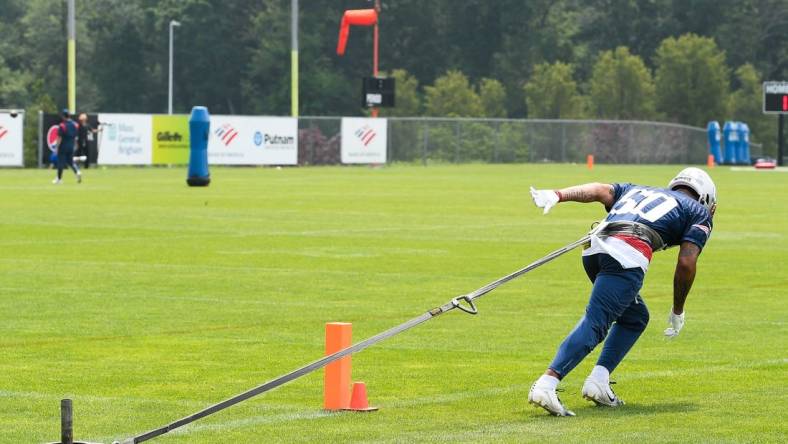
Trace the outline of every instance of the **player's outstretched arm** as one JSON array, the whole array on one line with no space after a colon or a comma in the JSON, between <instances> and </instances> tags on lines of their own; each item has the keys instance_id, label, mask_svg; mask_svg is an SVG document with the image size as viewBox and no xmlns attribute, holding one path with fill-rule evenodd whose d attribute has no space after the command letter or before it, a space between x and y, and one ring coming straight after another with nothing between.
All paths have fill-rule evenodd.
<instances>
[{"instance_id":1,"label":"player's outstretched arm","mask_svg":"<svg viewBox=\"0 0 788 444\"><path fill-rule=\"evenodd\" d=\"M558 190L537 190L532 187L530 189L533 200L536 206L544 209L544 215L554 206L560 202L565 202L569 201L586 203L591 202L600 202L607 208L611 207L614 202L614 190L612 185L599 183L587 183L589 184L578 185Z\"/></svg>"},{"instance_id":2,"label":"player's outstretched arm","mask_svg":"<svg viewBox=\"0 0 788 444\"><path fill-rule=\"evenodd\" d=\"M695 278L697 262L701 249L694 243L685 241L681 243L676 267L674 275L674 291L673 306L668 318L669 326L664 332L666 336L673 337L678 335L684 323L684 305Z\"/></svg>"}]
</instances>

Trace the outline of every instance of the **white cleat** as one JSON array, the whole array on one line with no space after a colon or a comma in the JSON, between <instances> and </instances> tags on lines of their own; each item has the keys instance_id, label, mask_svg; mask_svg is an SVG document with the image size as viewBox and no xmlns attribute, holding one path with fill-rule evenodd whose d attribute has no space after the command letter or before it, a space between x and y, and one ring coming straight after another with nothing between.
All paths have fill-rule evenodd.
<instances>
[{"instance_id":1,"label":"white cleat","mask_svg":"<svg viewBox=\"0 0 788 444\"><path fill-rule=\"evenodd\" d=\"M586 379L582 389L582 397L594 403L599 406L617 407L625 404L624 401L617 397L608 383L602 382L590 377Z\"/></svg>"},{"instance_id":2,"label":"white cleat","mask_svg":"<svg viewBox=\"0 0 788 444\"><path fill-rule=\"evenodd\" d=\"M62 183L61 179L55 178L54 180L53 178L52 184L60 184Z\"/></svg>"},{"instance_id":3,"label":"white cleat","mask_svg":"<svg viewBox=\"0 0 788 444\"><path fill-rule=\"evenodd\" d=\"M576 416L573 412L565 408L558 397L556 390L547 388L537 387L536 382L531 388L528 397L529 403L544 409L554 416Z\"/></svg>"}]
</instances>

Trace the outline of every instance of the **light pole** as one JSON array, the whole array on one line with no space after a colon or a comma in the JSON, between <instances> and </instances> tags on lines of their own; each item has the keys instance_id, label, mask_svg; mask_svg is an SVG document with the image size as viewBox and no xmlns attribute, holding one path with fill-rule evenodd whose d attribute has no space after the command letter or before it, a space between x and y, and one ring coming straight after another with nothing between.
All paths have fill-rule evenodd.
<instances>
[{"instance_id":1,"label":"light pole","mask_svg":"<svg viewBox=\"0 0 788 444\"><path fill-rule=\"evenodd\" d=\"M71 113L76 113L76 67L75 20L75 0L68 0L67 5L67 93L68 108Z\"/></svg>"},{"instance_id":2,"label":"light pole","mask_svg":"<svg viewBox=\"0 0 788 444\"><path fill-rule=\"evenodd\" d=\"M173 61L174 57L173 53L174 27L182 25L181 23L175 20L171 20L169 23L169 72L168 95L168 114L172 114L173 102Z\"/></svg>"},{"instance_id":3,"label":"light pole","mask_svg":"<svg viewBox=\"0 0 788 444\"><path fill-rule=\"evenodd\" d=\"M299 81L298 77L299 71L298 65L299 61L298 57L299 45L298 41L299 5L298 0L291 0L291 114L294 118L298 116L299 104L298 106L299 93L298 89L299 85Z\"/></svg>"}]
</instances>

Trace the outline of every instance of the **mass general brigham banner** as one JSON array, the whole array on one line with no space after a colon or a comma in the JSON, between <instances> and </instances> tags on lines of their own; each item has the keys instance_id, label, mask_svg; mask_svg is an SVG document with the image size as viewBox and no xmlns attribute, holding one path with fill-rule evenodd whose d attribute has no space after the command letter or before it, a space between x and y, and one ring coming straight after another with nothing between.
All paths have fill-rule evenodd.
<instances>
[{"instance_id":1,"label":"mass general brigham banner","mask_svg":"<svg viewBox=\"0 0 788 444\"><path fill-rule=\"evenodd\" d=\"M152 116L141 114L99 114L98 119L100 123L98 163L104 165L150 165L152 161Z\"/></svg>"}]
</instances>

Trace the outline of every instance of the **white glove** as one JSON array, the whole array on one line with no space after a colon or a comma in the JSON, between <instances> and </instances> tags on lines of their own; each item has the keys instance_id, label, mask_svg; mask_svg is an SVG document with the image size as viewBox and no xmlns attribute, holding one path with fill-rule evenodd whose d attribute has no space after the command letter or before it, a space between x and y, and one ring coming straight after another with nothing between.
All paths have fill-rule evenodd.
<instances>
[{"instance_id":1,"label":"white glove","mask_svg":"<svg viewBox=\"0 0 788 444\"><path fill-rule=\"evenodd\" d=\"M683 312L678 315L674 314L673 310L671 309L668 320L670 326L664 330L664 335L670 338L678 336L680 331L683 327L685 320L685 313Z\"/></svg>"},{"instance_id":2,"label":"white glove","mask_svg":"<svg viewBox=\"0 0 788 444\"><path fill-rule=\"evenodd\" d=\"M559 200L558 194L552 190L537 190L530 186L530 191L535 205L540 208L544 208L543 214L547 214L553 206L557 204Z\"/></svg>"}]
</instances>

